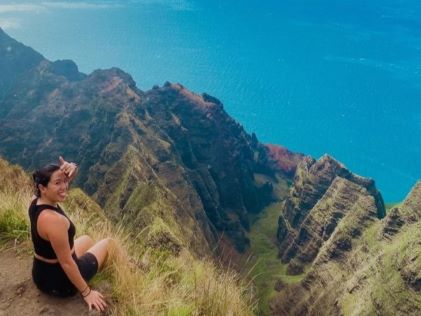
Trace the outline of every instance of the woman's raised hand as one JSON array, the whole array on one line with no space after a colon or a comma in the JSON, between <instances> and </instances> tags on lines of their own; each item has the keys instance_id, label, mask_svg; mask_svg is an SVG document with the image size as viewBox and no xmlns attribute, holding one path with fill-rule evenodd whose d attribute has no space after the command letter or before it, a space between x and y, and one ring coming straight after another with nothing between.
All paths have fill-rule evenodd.
<instances>
[{"instance_id":1,"label":"woman's raised hand","mask_svg":"<svg viewBox=\"0 0 421 316\"><path fill-rule=\"evenodd\" d=\"M69 179L73 179L76 174L77 165L74 163L70 163L64 160L62 156L59 157L60 170L62 170L66 175Z\"/></svg>"},{"instance_id":2,"label":"woman's raised hand","mask_svg":"<svg viewBox=\"0 0 421 316\"><path fill-rule=\"evenodd\" d=\"M107 306L102 294L99 292L94 290L90 290L89 294L83 297L85 301L88 305L89 307L89 311L91 311L93 307L94 308L98 311L104 311Z\"/></svg>"}]
</instances>

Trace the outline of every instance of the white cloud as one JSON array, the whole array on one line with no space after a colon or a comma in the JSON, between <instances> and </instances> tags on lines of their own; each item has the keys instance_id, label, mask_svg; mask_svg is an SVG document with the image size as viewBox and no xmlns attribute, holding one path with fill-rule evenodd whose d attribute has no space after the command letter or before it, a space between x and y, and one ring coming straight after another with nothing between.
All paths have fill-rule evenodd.
<instances>
[{"instance_id":1,"label":"white cloud","mask_svg":"<svg viewBox=\"0 0 421 316\"><path fill-rule=\"evenodd\" d=\"M47 10L44 6L36 4L32 4L26 3L28 4L0 4L0 13L22 12L34 12L38 13Z\"/></svg>"},{"instance_id":2,"label":"white cloud","mask_svg":"<svg viewBox=\"0 0 421 316\"><path fill-rule=\"evenodd\" d=\"M32 3L30 2L17 4L15 3L4 4L0 4L0 14L5 13L13 13L26 12L39 13L46 12L52 9L71 9L75 10L100 9L107 9L114 8L123 7L123 3L111 2L101 2L81 1L77 2L57 1L43 1L45 2Z\"/></svg>"},{"instance_id":3,"label":"white cloud","mask_svg":"<svg viewBox=\"0 0 421 316\"><path fill-rule=\"evenodd\" d=\"M0 27L6 30L9 29L16 29L21 27L21 25L20 20L13 18L1 18L0 16Z\"/></svg>"},{"instance_id":4,"label":"white cloud","mask_svg":"<svg viewBox=\"0 0 421 316\"><path fill-rule=\"evenodd\" d=\"M67 2L63 1L57 2L50 1L48 2L42 2L42 5L49 8L66 9L106 9L122 7L124 6L122 4L114 3L102 3L86 2L88 1L82 2Z\"/></svg>"},{"instance_id":5,"label":"white cloud","mask_svg":"<svg viewBox=\"0 0 421 316\"><path fill-rule=\"evenodd\" d=\"M0 27L5 30L16 29L20 28L20 23L17 19L1 18L0 19Z\"/></svg>"},{"instance_id":6,"label":"white cloud","mask_svg":"<svg viewBox=\"0 0 421 316\"><path fill-rule=\"evenodd\" d=\"M192 0L134 0L124 1L120 0L110 1L103 1L99 2L90 0L84 1L78 1L74 2L70 1L36 1L32 2L29 0L27 2L21 3L14 3L10 2L7 4L0 4L0 13L14 13L25 12L40 13L50 11L55 9L78 10L88 10L109 9L125 7L131 4L152 5L159 5L178 11L190 11L197 10L197 8Z\"/></svg>"},{"instance_id":7,"label":"white cloud","mask_svg":"<svg viewBox=\"0 0 421 316\"><path fill-rule=\"evenodd\" d=\"M147 5L159 5L168 7L173 10L180 11L192 11L197 10L197 8L193 3L192 1L188 0L132 0L129 2L133 3Z\"/></svg>"}]
</instances>

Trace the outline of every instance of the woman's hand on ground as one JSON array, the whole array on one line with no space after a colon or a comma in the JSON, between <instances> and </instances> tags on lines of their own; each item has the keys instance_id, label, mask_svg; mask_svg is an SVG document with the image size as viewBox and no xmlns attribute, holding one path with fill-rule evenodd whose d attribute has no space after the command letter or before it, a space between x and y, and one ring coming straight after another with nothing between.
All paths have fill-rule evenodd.
<instances>
[{"instance_id":1,"label":"woman's hand on ground","mask_svg":"<svg viewBox=\"0 0 421 316\"><path fill-rule=\"evenodd\" d=\"M102 294L100 292L93 290L91 290L89 294L85 297L83 297L86 303L87 303L89 307L89 311L91 311L93 307L94 308L98 311L104 311L107 306Z\"/></svg>"}]
</instances>

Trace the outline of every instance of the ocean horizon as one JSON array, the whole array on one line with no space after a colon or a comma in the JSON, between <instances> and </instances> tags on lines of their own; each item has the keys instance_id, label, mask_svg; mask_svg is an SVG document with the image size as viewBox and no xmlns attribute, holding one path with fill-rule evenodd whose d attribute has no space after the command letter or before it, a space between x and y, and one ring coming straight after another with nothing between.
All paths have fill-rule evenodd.
<instances>
[{"instance_id":1,"label":"ocean horizon","mask_svg":"<svg viewBox=\"0 0 421 316\"><path fill-rule=\"evenodd\" d=\"M327 153L343 163L353 172L374 179L386 202L400 202L421 176L421 83L421 4L413 0L395 1L342 1L338 3L332 0L275 1L261 2L247 0L239 4L207 1L169 0L99 1L6 1L0 3L0 25L9 35L40 52L50 60L73 59L83 73L89 73L96 69L118 67L131 74L140 89L147 90L166 81L177 82L196 93L205 92L221 100L226 111L250 133L254 132L261 142L282 145L293 151L307 154L317 158Z\"/></svg>"}]
</instances>

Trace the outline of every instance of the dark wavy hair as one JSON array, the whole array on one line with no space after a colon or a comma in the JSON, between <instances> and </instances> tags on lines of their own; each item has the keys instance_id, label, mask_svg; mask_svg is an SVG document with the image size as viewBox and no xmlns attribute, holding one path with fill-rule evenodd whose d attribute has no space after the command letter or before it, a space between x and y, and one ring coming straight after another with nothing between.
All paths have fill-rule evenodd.
<instances>
[{"instance_id":1,"label":"dark wavy hair","mask_svg":"<svg viewBox=\"0 0 421 316\"><path fill-rule=\"evenodd\" d=\"M60 166L56 164L49 164L33 172L33 179L35 186L35 195L40 198L41 194L39 187L40 184L46 187L51 179L51 175L56 171L60 169Z\"/></svg>"}]
</instances>

